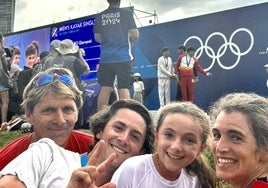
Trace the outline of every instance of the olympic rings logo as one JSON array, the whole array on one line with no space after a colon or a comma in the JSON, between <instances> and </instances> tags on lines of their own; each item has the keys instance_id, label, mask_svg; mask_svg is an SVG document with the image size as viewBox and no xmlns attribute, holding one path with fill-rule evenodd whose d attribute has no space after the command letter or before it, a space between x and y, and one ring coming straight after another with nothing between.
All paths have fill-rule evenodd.
<instances>
[{"instance_id":1,"label":"olympic rings logo","mask_svg":"<svg viewBox=\"0 0 268 188\"><path fill-rule=\"evenodd\" d=\"M187 46L187 43L191 40L196 40L199 42L200 46L197 50L196 48L195 56L198 60L202 55L205 50L206 55L212 59L212 61L209 67L205 68L206 71L210 70L214 65L217 59L217 62L222 69L228 70L232 69L237 66L240 61L241 56L243 56L250 52L254 44L254 39L253 35L249 29L245 28L239 28L232 33L228 41L226 37L223 33L219 32L215 32L209 35L204 44L203 45L203 41L197 36L191 36L185 40L184 45ZM249 35L250 39L250 44L248 48L248 49L243 52L242 53L238 45L233 42L233 39L235 35L239 33L240 32L245 32ZM224 65L221 61L221 57L223 57L228 47L233 54L237 56L236 60L233 64L228 66ZM224 42L218 49L216 53L213 48L209 46L208 45L208 44L212 37L216 37L214 36L218 36L222 38Z\"/></svg>"}]
</instances>

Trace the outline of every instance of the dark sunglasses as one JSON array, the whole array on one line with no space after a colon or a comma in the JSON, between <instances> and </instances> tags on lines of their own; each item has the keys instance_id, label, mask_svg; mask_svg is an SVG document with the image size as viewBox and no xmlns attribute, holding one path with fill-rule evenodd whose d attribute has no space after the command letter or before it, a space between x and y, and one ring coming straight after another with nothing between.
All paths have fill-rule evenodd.
<instances>
[{"instance_id":1,"label":"dark sunglasses","mask_svg":"<svg viewBox=\"0 0 268 188\"><path fill-rule=\"evenodd\" d=\"M41 75L36 81L36 84L38 87L41 86L48 84L52 82L56 79L57 79L66 85L71 86L73 86L75 83L74 79L71 77L67 75L51 74L45 74Z\"/></svg>"}]
</instances>

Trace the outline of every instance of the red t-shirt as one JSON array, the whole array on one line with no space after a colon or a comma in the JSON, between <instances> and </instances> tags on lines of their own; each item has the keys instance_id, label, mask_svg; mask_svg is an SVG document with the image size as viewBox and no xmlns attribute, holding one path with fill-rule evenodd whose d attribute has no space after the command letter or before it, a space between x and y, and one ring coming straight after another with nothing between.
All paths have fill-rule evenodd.
<instances>
[{"instance_id":1,"label":"red t-shirt","mask_svg":"<svg viewBox=\"0 0 268 188\"><path fill-rule=\"evenodd\" d=\"M2 170L6 165L29 147L31 139L31 137L33 133L26 135L17 139L6 146L0 150L0 170ZM94 143L94 136L80 131L73 130L67 142L65 149L81 154L86 152L90 152L91 151L91 147Z\"/></svg>"},{"instance_id":2,"label":"red t-shirt","mask_svg":"<svg viewBox=\"0 0 268 188\"><path fill-rule=\"evenodd\" d=\"M268 188L268 184L267 180L268 182L268 177L264 177L266 178L261 178L258 180L253 181L251 185L250 184L249 188Z\"/></svg>"}]
</instances>

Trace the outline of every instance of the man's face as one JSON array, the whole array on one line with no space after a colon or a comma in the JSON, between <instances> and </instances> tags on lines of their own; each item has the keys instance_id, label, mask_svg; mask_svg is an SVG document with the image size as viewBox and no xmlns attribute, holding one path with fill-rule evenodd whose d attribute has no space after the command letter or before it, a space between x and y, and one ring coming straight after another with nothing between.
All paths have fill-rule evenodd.
<instances>
[{"instance_id":1,"label":"man's face","mask_svg":"<svg viewBox=\"0 0 268 188\"><path fill-rule=\"evenodd\" d=\"M169 55L169 50L165 50L164 52L163 50L163 55L164 57L168 57Z\"/></svg>"},{"instance_id":2,"label":"man's face","mask_svg":"<svg viewBox=\"0 0 268 188\"><path fill-rule=\"evenodd\" d=\"M20 55L17 55L17 54L13 56L13 64L19 65L20 59Z\"/></svg>"},{"instance_id":3,"label":"man's face","mask_svg":"<svg viewBox=\"0 0 268 188\"><path fill-rule=\"evenodd\" d=\"M195 51L189 51L188 54L190 57L193 57L195 53Z\"/></svg>"},{"instance_id":4,"label":"man's face","mask_svg":"<svg viewBox=\"0 0 268 188\"><path fill-rule=\"evenodd\" d=\"M75 103L73 99L65 97L60 97L52 93L48 93L43 97L41 99L35 106L33 111L31 114L26 108L25 112L27 119L34 127L34 137L35 141L45 137L49 138L53 140L60 146L64 147L68 138L71 133L78 118L78 110Z\"/></svg>"},{"instance_id":5,"label":"man's face","mask_svg":"<svg viewBox=\"0 0 268 188\"><path fill-rule=\"evenodd\" d=\"M178 49L178 54L181 55L185 53L183 49L179 48Z\"/></svg>"},{"instance_id":6,"label":"man's face","mask_svg":"<svg viewBox=\"0 0 268 188\"><path fill-rule=\"evenodd\" d=\"M32 54L26 57L26 65L31 68L32 68L35 63L36 63L37 59L37 54Z\"/></svg>"},{"instance_id":7,"label":"man's face","mask_svg":"<svg viewBox=\"0 0 268 188\"><path fill-rule=\"evenodd\" d=\"M125 108L118 110L116 114L112 117L106 125L104 129L101 133L97 134L97 137L105 141L105 146L103 154L101 157L100 162L104 161L110 154L115 153L117 154L117 158L115 160L112 164L114 168L118 168L123 161L132 156L142 154L142 150L145 139L146 131L146 123L140 114L132 110Z\"/></svg>"}]
</instances>

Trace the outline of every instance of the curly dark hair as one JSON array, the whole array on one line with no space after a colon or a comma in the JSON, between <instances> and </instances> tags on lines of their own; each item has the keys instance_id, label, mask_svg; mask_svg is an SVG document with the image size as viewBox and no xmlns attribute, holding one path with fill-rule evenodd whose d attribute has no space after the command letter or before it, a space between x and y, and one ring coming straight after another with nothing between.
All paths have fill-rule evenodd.
<instances>
[{"instance_id":1,"label":"curly dark hair","mask_svg":"<svg viewBox=\"0 0 268 188\"><path fill-rule=\"evenodd\" d=\"M153 152L154 148L154 142L153 125L153 121L151 116L150 113L145 106L137 101L130 99L126 99L128 100L120 100L116 101L110 106L108 106L104 108L89 118L89 125L91 130L94 135L95 143L96 144L99 140L96 135L102 131L103 131L105 127L112 117L116 114L119 109L123 109L123 108L132 110L140 114L146 123L146 132L145 139L142 150L143 148L144 153L148 154Z\"/></svg>"}]
</instances>

